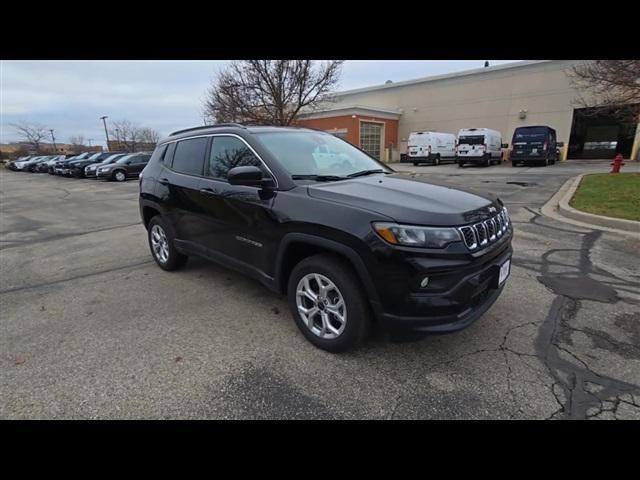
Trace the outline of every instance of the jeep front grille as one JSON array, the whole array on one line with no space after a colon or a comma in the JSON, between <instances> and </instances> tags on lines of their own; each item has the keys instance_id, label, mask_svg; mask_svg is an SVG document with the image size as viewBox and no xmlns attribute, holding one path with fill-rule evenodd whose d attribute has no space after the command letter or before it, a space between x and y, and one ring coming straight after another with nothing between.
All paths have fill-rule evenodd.
<instances>
[{"instance_id":1,"label":"jeep front grille","mask_svg":"<svg viewBox=\"0 0 640 480\"><path fill-rule=\"evenodd\" d=\"M469 250L475 251L490 245L496 241L507 231L510 222L507 209L503 208L498 214L482 222L467 226L457 228L461 234L465 244Z\"/></svg>"}]
</instances>

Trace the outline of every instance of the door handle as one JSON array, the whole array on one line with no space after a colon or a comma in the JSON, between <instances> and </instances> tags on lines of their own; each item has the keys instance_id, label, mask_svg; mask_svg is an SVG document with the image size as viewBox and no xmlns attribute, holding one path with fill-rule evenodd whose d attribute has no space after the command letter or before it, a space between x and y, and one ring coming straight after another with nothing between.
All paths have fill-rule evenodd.
<instances>
[{"instance_id":1,"label":"door handle","mask_svg":"<svg viewBox=\"0 0 640 480\"><path fill-rule=\"evenodd\" d=\"M200 188L200 193L207 196L213 196L217 195L217 192L214 190L210 188L202 188L201 190Z\"/></svg>"},{"instance_id":2,"label":"door handle","mask_svg":"<svg viewBox=\"0 0 640 480\"><path fill-rule=\"evenodd\" d=\"M169 180L166 178L160 178L159 181L160 184L165 186L168 185L169 185Z\"/></svg>"}]
</instances>

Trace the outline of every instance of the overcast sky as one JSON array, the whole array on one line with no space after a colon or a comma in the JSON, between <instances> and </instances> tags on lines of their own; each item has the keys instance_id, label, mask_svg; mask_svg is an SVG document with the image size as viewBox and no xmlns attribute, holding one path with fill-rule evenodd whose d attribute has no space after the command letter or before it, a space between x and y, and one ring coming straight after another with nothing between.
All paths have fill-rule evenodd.
<instances>
[{"instance_id":1,"label":"overcast sky","mask_svg":"<svg viewBox=\"0 0 640 480\"><path fill-rule=\"evenodd\" d=\"M0 61L0 143L19 140L10 124L19 121L39 123L54 129L57 142L66 143L71 136L82 135L96 145L105 143L104 129L100 117L107 114L108 121L127 119L142 126L155 128L163 137L174 130L202 124L202 100L214 74L228 62L224 61ZM387 80L400 81L482 67L484 62L479 60L443 61L393 61L348 61L344 64L339 90L344 90L382 84ZM491 65L510 62L514 60L490 60Z\"/></svg>"}]
</instances>

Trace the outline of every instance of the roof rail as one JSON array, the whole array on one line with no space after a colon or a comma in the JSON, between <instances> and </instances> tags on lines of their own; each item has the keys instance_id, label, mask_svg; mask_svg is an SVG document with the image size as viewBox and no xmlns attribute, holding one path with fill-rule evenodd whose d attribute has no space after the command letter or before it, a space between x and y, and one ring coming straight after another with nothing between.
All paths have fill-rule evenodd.
<instances>
[{"instance_id":1,"label":"roof rail","mask_svg":"<svg viewBox=\"0 0 640 480\"><path fill-rule=\"evenodd\" d=\"M220 123L218 124L208 125L202 126L192 127L172 132L169 136L172 136L178 134L197 130L214 128L219 127L233 127L246 128L245 126L237 123Z\"/></svg>"}]
</instances>

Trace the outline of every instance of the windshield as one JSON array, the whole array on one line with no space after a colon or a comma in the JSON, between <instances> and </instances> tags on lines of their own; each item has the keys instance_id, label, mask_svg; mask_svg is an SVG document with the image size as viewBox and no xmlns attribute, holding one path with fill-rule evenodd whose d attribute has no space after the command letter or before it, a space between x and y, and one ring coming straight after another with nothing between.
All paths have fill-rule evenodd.
<instances>
[{"instance_id":1,"label":"windshield","mask_svg":"<svg viewBox=\"0 0 640 480\"><path fill-rule=\"evenodd\" d=\"M318 132L296 131L282 131L278 132L264 132L256 134L267 149L292 176L329 176L344 177L356 173L371 170L381 170L387 172L391 170L348 143L330 134Z\"/></svg>"},{"instance_id":2,"label":"windshield","mask_svg":"<svg viewBox=\"0 0 640 480\"><path fill-rule=\"evenodd\" d=\"M122 154L114 154L104 159L102 163L107 164L113 163L115 161L119 158L123 156Z\"/></svg>"},{"instance_id":3,"label":"windshield","mask_svg":"<svg viewBox=\"0 0 640 480\"><path fill-rule=\"evenodd\" d=\"M521 128L517 129L514 133L513 143L515 144L519 143L534 142L543 142L547 137L547 129L539 127L534 127L530 128Z\"/></svg>"},{"instance_id":4,"label":"windshield","mask_svg":"<svg viewBox=\"0 0 640 480\"><path fill-rule=\"evenodd\" d=\"M482 135L475 135L471 136L460 136L458 139L458 144L461 145L480 145L485 143L484 140L484 136Z\"/></svg>"},{"instance_id":5,"label":"windshield","mask_svg":"<svg viewBox=\"0 0 640 480\"><path fill-rule=\"evenodd\" d=\"M87 160L95 160L99 158L102 154L101 152L94 154L87 158Z\"/></svg>"}]
</instances>

